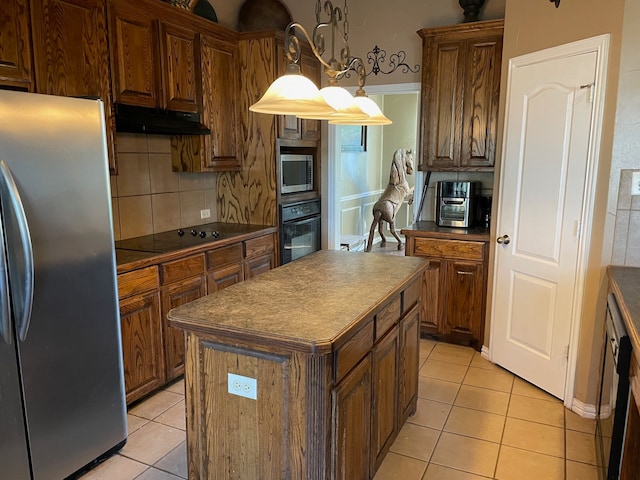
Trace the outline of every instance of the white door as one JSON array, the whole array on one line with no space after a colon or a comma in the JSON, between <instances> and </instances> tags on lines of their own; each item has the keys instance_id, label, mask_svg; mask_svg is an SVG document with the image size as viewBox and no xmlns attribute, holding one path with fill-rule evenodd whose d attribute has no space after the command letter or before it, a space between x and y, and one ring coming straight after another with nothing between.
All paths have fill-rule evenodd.
<instances>
[{"instance_id":1,"label":"white door","mask_svg":"<svg viewBox=\"0 0 640 480\"><path fill-rule=\"evenodd\" d=\"M561 399L565 397L572 323L580 303L578 292L581 251L589 242L581 242L581 227L586 209L590 212L586 194L590 187L586 184L589 178L595 84L598 64L598 52L590 52L545 58L511 68L509 78L496 235L497 239L493 290L491 356L493 361Z\"/></svg>"}]
</instances>

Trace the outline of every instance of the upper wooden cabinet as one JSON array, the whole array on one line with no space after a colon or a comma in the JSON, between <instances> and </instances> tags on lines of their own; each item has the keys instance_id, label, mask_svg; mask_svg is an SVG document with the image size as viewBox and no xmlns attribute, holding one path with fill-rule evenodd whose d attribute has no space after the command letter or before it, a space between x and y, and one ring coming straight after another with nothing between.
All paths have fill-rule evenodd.
<instances>
[{"instance_id":1,"label":"upper wooden cabinet","mask_svg":"<svg viewBox=\"0 0 640 480\"><path fill-rule=\"evenodd\" d=\"M173 171L190 172L239 171L242 165L241 154L238 142L238 107L239 71L237 62L238 52L237 43L221 40L208 35L202 35L200 45L200 69L202 77L202 123L211 130L211 134L199 137L189 136L177 136L172 138L172 159Z\"/></svg>"},{"instance_id":2,"label":"upper wooden cabinet","mask_svg":"<svg viewBox=\"0 0 640 480\"><path fill-rule=\"evenodd\" d=\"M0 87L5 87L28 91L33 91L33 76L31 66L31 45L28 0L6 0L0 3Z\"/></svg>"},{"instance_id":3,"label":"upper wooden cabinet","mask_svg":"<svg viewBox=\"0 0 640 480\"><path fill-rule=\"evenodd\" d=\"M160 66L157 35L157 22L150 16L127 4L109 2L109 29L112 71L112 82L115 102L148 107L155 107L160 106Z\"/></svg>"},{"instance_id":4,"label":"upper wooden cabinet","mask_svg":"<svg viewBox=\"0 0 640 480\"><path fill-rule=\"evenodd\" d=\"M46 94L79 97L98 97L104 102L107 142L111 172L115 172L115 122L113 114L110 84L109 54L107 36L105 2L101 0L40 0L31 2L33 45L37 92Z\"/></svg>"},{"instance_id":5,"label":"upper wooden cabinet","mask_svg":"<svg viewBox=\"0 0 640 480\"><path fill-rule=\"evenodd\" d=\"M196 31L187 27L162 20L151 8L145 9L143 4L132 5L117 0L109 3L109 30L113 72L112 83L116 102L132 105L163 108L180 111L191 112L200 112L200 98L202 94L200 66L199 35Z\"/></svg>"},{"instance_id":6,"label":"upper wooden cabinet","mask_svg":"<svg viewBox=\"0 0 640 480\"><path fill-rule=\"evenodd\" d=\"M161 51L163 72L164 98L164 106L171 110L194 112L199 112L202 94L201 79L202 75L199 62L200 52L200 35L194 31L186 28L161 23Z\"/></svg>"},{"instance_id":7,"label":"upper wooden cabinet","mask_svg":"<svg viewBox=\"0 0 640 480\"><path fill-rule=\"evenodd\" d=\"M423 41L421 115L422 156L418 169L433 171L492 171L495 160L496 138L502 51L503 20L459 24L449 27L428 28L418 31Z\"/></svg>"}]
</instances>

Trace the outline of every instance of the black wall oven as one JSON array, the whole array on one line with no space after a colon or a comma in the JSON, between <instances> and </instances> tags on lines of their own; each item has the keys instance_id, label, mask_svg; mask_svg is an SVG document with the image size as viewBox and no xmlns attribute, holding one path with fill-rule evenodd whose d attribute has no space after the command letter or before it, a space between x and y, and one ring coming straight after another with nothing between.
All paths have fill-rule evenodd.
<instances>
[{"instance_id":1,"label":"black wall oven","mask_svg":"<svg viewBox=\"0 0 640 480\"><path fill-rule=\"evenodd\" d=\"M628 406L630 395L629 372L632 349L630 341L615 299L614 294L608 294L607 311L605 322L605 336L600 366L600 380L598 394L596 433L596 452L600 480L617 480L619 476L626 429Z\"/></svg>"},{"instance_id":2,"label":"black wall oven","mask_svg":"<svg viewBox=\"0 0 640 480\"><path fill-rule=\"evenodd\" d=\"M294 203L286 205L281 205L281 263L285 264L317 251L321 249L321 214L320 199L312 200Z\"/></svg>"}]
</instances>

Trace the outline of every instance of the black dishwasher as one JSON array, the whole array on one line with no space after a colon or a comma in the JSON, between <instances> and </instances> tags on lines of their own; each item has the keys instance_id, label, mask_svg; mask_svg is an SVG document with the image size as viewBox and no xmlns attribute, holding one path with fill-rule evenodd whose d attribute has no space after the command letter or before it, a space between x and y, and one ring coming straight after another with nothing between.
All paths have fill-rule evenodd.
<instances>
[{"instance_id":1,"label":"black dishwasher","mask_svg":"<svg viewBox=\"0 0 640 480\"><path fill-rule=\"evenodd\" d=\"M598 464L599 479L604 480L615 480L619 479L622 454L623 450L630 393L629 374L632 347L615 298L613 294L609 294L605 322L604 343L602 351L600 367L600 379L598 391L596 419L596 457Z\"/></svg>"}]
</instances>

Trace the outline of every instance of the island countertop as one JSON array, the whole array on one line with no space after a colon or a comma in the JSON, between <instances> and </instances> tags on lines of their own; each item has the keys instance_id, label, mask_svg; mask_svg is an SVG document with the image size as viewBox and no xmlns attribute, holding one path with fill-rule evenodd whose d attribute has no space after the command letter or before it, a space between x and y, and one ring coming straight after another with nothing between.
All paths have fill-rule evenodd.
<instances>
[{"instance_id":1,"label":"island countertop","mask_svg":"<svg viewBox=\"0 0 640 480\"><path fill-rule=\"evenodd\" d=\"M275 269L251 280L232 286L171 310L168 316L172 326L186 330L215 334L231 338L235 335L244 340L259 341L272 340L300 351L307 351L319 354L329 352L333 342L347 330L356 326L357 321L381 307L383 301L420 276L427 264L422 258L367 253L323 250Z\"/></svg>"}]
</instances>

